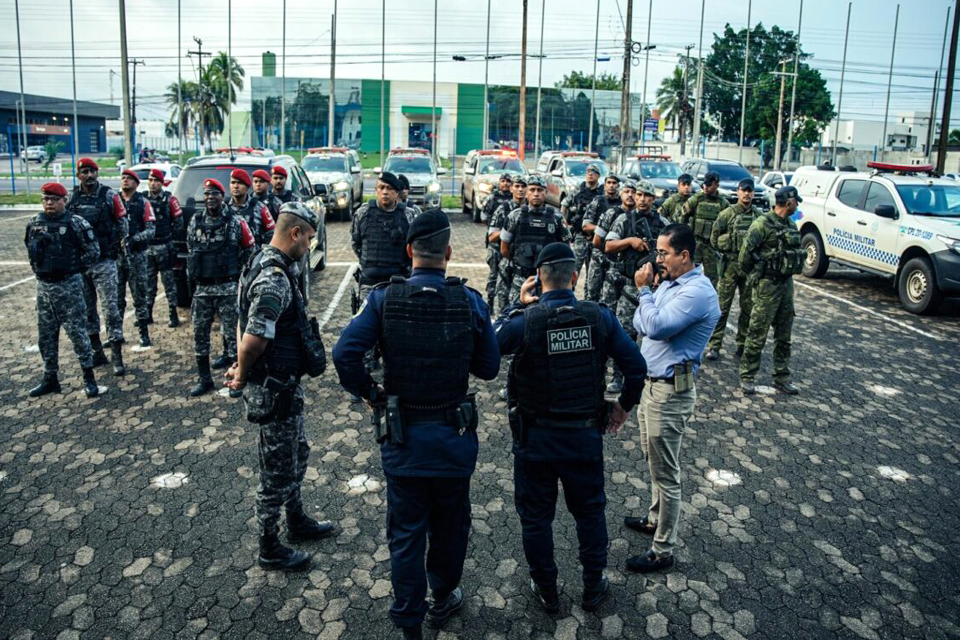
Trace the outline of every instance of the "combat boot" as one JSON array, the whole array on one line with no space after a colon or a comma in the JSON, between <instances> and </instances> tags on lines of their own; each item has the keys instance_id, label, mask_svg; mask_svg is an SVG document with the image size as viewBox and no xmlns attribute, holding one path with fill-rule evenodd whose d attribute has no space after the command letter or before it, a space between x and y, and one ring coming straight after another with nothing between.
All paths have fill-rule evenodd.
<instances>
[{"instance_id":1,"label":"combat boot","mask_svg":"<svg viewBox=\"0 0 960 640\"><path fill-rule=\"evenodd\" d=\"M785 394L791 395L795 395L799 394L799 389L794 385L788 381L786 382L778 382L774 384L775 389Z\"/></svg>"},{"instance_id":2,"label":"combat boot","mask_svg":"<svg viewBox=\"0 0 960 640\"><path fill-rule=\"evenodd\" d=\"M219 357L211 364L211 368L215 370L225 369L233 364L234 358L230 357L225 353Z\"/></svg>"},{"instance_id":3,"label":"combat boot","mask_svg":"<svg viewBox=\"0 0 960 640\"><path fill-rule=\"evenodd\" d=\"M121 376L125 375L126 371L122 356L122 343L117 341L111 342L112 360L115 376Z\"/></svg>"},{"instance_id":4,"label":"combat boot","mask_svg":"<svg viewBox=\"0 0 960 640\"><path fill-rule=\"evenodd\" d=\"M287 510L286 518L287 528L287 540L293 543L319 539L331 534L334 530L334 525L328 521L318 521L306 514L301 505L298 509Z\"/></svg>"},{"instance_id":5,"label":"combat boot","mask_svg":"<svg viewBox=\"0 0 960 640\"><path fill-rule=\"evenodd\" d=\"M83 370L84 390L87 397L91 398L99 396L99 388L96 381L93 368L84 368Z\"/></svg>"},{"instance_id":6,"label":"combat boot","mask_svg":"<svg viewBox=\"0 0 960 640\"><path fill-rule=\"evenodd\" d=\"M280 543L277 531L265 532L260 534L258 561L260 567L267 570L275 570L294 571L304 569L308 567L311 559L310 555L302 551L289 548Z\"/></svg>"},{"instance_id":7,"label":"combat boot","mask_svg":"<svg viewBox=\"0 0 960 640\"><path fill-rule=\"evenodd\" d=\"M38 397L52 393L61 393L61 386L58 379L57 373L53 372L45 372L42 381L36 386L29 390L29 397Z\"/></svg>"},{"instance_id":8,"label":"combat boot","mask_svg":"<svg viewBox=\"0 0 960 640\"><path fill-rule=\"evenodd\" d=\"M190 396L197 397L204 395L213 389L214 385L211 374L210 363L209 356L197 356L196 360L198 372L198 383L190 390Z\"/></svg>"},{"instance_id":9,"label":"combat boot","mask_svg":"<svg viewBox=\"0 0 960 640\"><path fill-rule=\"evenodd\" d=\"M752 395L756 394L756 386L753 381L745 380L741 380L740 384L741 390L745 395Z\"/></svg>"},{"instance_id":10,"label":"combat boot","mask_svg":"<svg viewBox=\"0 0 960 640\"><path fill-rule=\"evenodd\" d=\"M538 603L547 613L554 614L559 612L560 608L559 593L556 586L547 587L538 585L532 578L529 583L529 588Z\"/></svg>"},{"instance_id":11,"label":"combat boot","mask_svg":"<svg viewBox=\"0 0 960 640\"><path fill-rule=\"evenodd\" d=\"M176 306L169 306L169 318L168 327L173 328L179 327L180 325L177 308Z\"/></svg>"},{"instance_id":12,"label":"combat boot","mask_svg":"<svg viewBox=\"0 0 960 640\"><path fill-rule=\"evenodd\" d=\"M108 365L110 363L105 354L101 339L99 334L90 334L91 347L93 351L93 367Z\"/></svg>"},{"instance_id":13,"label":"combat boot","mask_svg":"<svg viewBox=\"0 0 960 640\"><path fill-rule=\"evenodd\" d=\"M139 323L139 337L140 335L139 343L140 347L146 348L153 346L149 335L149 331L148 326L149 322L145 320Z\"/></svg>"}]
</instances>

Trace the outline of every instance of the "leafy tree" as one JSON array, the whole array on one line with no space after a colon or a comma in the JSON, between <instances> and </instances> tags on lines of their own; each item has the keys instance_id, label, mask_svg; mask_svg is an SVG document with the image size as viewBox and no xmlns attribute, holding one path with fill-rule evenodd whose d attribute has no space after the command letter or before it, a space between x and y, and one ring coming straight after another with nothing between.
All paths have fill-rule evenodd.
<instances>
[{"instance_id":1,"label":"leafy tree","mask_svg":"<svg viewBox=\"0 0 960 640\"><path fill-rule=\"evenodd\" d=\"M949 132L948 139L948 144L955 145L960 144L960 129L954 129Z\"/></svg>"},{"instance_id":2,"label":"leafy tree","mask_svg":"<svg viewBox=\"0 0 960 640\"><path fill-rule=\"evenodd\" d=\"M60 141L56 141L48 140L45 144L46 159L43 167L48 170L60 151L64 148L64 143Z\"/></svg>"},{"instance_id":3,"label":"leafy tree","mask_svg":"<svg viewBox=\"0 0 960 640\"><path fill-rule=\"evenodd\" d=\"M593 85L593 75L584 73L574 70L569 74L565 74L562 80L554 85L557 88L569 88L592 89ZM596 88L599 90L613 90L618 91L622 90L622 81L621 77L610 73L602 73L597 76L597 84Z\"/></svg>"},{"instance_id":4,"label":"leafy tree","mask_svg":"<svg viewBox=\"0 0 960 640\"><path fill-rule=\"evenodd\" d=\"M183 112L178 114L177 109L178 102L177 83L169 84L164 99L173 108L170 120L173 134L178 135L181 129L185 132L195 125L199 127L201 136L207 139L207 147L212 148L212 136L223 132L226 115L231 104L236 104L237 95L243 88L245 72L235 58L231 59L228 78L228 65L226 52L219 52L203 70L198 82L181 81L180 90L184 107Z\"/></svg>"}]
</instances>

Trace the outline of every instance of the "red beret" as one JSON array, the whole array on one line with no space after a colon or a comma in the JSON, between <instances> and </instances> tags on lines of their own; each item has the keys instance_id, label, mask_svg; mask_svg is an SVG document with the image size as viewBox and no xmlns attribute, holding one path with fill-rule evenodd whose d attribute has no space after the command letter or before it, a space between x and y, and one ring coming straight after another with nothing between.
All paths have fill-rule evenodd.
<instances>
[{"instance_id":1,"label":"red beret","mask_svg":"<svg viewBox=\"0 0 960 640\"><path fill-rule=\"evenodd\" d=\"M67 197L68 193L65 187L61 184L57 182L46 182L41 188L41 193L48 195L53 195L61 197Z\"/></svg>"},{"instance_id":2,"label":"red beret","mask_svg":"<svg viewBox=\"0 0 960 640\"><path fill-rule=\"evenodd\" d=\"M259 170L254 171L252 175L253 178L258 178L265 181L270 182L271 178L270 174L266 171L262 169L257 169Z\"/></svg>"},{"instance_id":3,"label":"red beret","mask_svg":"<svg viewBox=\"0 0 960 640\"><path fill-rule=\"evenodd\" d=\"M213 178L204 180L204 190L214 189L219 190L221 194L225 194L225 189L221 182Z\"/></svg>"},{"instance_id":4,"label":"red beret","mask_svg":"<svg viewBox=\"0 0 960 640\"><path fill-rule=\"evenodd\" d=\"M247 171L238 168L233 170L230 175L231 180L236 180L244 184L249 187L253 186L251 177Z\"/></svg>"},{"instance_id":5,"label":"red beret","mask_svg":"<svg viewBox=\"0 0 960 640\"><path fill-rule=\"evenodd\" d=\"M277 165L272 168L272 173L277 175L281 175L287 178L288 174L285 168L279 165Z\"/></svg>"},{"instance_id":6,"label":"red beret","mask_svg":"<svg viewBox=\"0 0 960 640\"><path fill-rule=\"evenodd\" d=\"M139 184L141 180L137 173L130 169L126 169L122 171L122 176L126 176L131 178L135 180Z\"/></svg>"},{"instance_id":7,"label":"red beret","mask_svg":"<svg viewBox=\"0 0 960 640\"><path fill-rule=\"evenodd\" d=\"M152 168L149 173L149 177L157 180L161 182L166 184L166 180L165 173L161 170L156 168Z\"/></svg>"},{"instance_id":8,"label":"red beret","mask_svg":"<svg viewBox=\"0 0 960 640\"><path fill-rule=\"evenodd\" d=\"M99 167L97 163L92 159L88 157L83 157L78 160L77 165L77 169L78 171L86 167L99 171Z\"/></svg>"}]
</instances>

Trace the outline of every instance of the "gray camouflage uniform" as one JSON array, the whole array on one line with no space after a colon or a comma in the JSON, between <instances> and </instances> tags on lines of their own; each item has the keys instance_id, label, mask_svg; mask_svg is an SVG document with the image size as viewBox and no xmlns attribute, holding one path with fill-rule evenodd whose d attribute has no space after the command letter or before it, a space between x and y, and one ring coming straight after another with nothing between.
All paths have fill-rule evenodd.
<instances>
[{"instance_id":1,"label":"gray camouflage uniform","mask_svg":"<svg viewBox=\"0 0 960 640\"><path fill-rule=\"evenodd\" d=\"M622 210L619 206L606 210L598 219L595 234L601 238L601 247L595 249L602 255L606 268L602 270L603 277L600 286L600 295L599 300L612 309L616 307L618 293L611 268L612 262L603 249L603 243L612 229L615 221L622 214Z\"/></svg>"},{"instance_id":2,"label":"gray camouflage uniform","mask_svg":"<svg viewBox=\"0 0 960 640\"><path fill-rule=\"evenodd\" d=\"M591 237L589 241L589 258L591 267L588 272L585 291L587 300L600 301L603 284L610 261L601 249L593 246ZM592 224L598 226L604 214L612 206L619 206L620 202L619 196L612 200L608 199L603 192L588 205L584 218L584 224Z\"/></svg>"},{"instance_id":3,"label":"gray camouflage uniform","mask_svg":"<svg viewBox=\"0 0 960 640\"><path fill-rule=\"evenodd\" d=\"M136 319L140 322L144 322L149 318L148 277L148 264L147 251L150 240L155 236L155 221L148 202L144 197L146 209L144 213L143 228L139 233L127 237L126 244L126 249L120 256L117 262L118 284L118 310L122 319L126 308L126 291L128 284L134 304ZM137 250L131 247L142 247Z\"/></svg>"},{"instance_id":4,"label":"gray camouflage uniform","mask_svg":"<svg viewBox=\"0 0 960 640\"><path fill-rule=\"evenodd\" d=\"M552 241L570 244L572 240L572 235L558 211L549 205L542 205L539 216L554 215L556 222L552 232L554 236ZM501 238L503 242L511 243L520 221L522 209L519 207L514 209L506 216L505 221L501 229ZM514 272L511 281L508 297L509 302L518 299L521 287L525 279L518 268L513 267ZM517 249L511 246L511 252Z\"/></svg>"},{"instance_id":5,"label":"gray camouflage uniform","mask_svg":"<svg viewBox=\"0 0 960 640\"><path fill-rule=\"evenodd\" d=\"M487 290L488 300L492 299L494 304L490 306L492 314L495 306L497 314L509 305L509 293L513 275L512 265L509 260L503 258L500 249L500 242L490 244L487 248L487 263L491 270L491 276L487 283ZM489 222L487 230L487 238L492 233L500 230L505 222L507 215L519 205L512 199L500 204L489 217ZM490 279L493 279L493 289L491 293Z\"/></svg>"}]
</instances>

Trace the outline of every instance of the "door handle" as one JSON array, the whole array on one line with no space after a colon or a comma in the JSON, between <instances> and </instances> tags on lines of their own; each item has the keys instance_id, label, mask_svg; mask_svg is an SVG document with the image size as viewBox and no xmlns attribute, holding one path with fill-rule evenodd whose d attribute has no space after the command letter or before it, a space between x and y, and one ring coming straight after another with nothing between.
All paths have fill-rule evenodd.
<instances>
[{"instance_id":1,"label":"door handle","mask_svg":"<svg viewBox=\"0 0 960 640\"><path fill-rule=\"evenodd\" d=\"M857 223L859 225L863 226L867 226L867 222L862 220L858 220Z\"/></svg>"},{"instance_id":2,"label":"door handle","mask_svg":"<svg viewBox=\"0 0 960 640\"><path fill-rule=\"evenodd\" d=\"M828 211L827 210L827 215L831 217L836 217L836 213Z\"/></svg>"}]
</instances>

